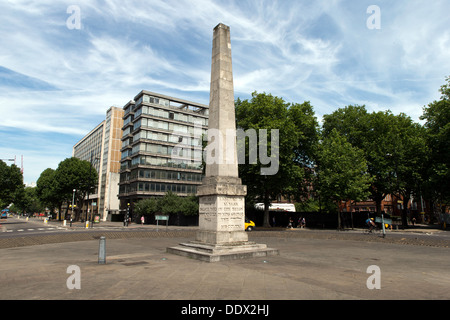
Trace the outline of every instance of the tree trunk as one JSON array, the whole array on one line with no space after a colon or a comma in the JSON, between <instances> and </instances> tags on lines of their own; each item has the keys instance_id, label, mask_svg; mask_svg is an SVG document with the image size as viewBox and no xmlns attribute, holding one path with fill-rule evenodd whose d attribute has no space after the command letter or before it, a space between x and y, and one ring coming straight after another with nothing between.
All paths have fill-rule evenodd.
<instances>
[{"instance_id":1,"label":"tree trunk","mask_svg":"<svg viewBox=\"0 0 450 320\"><path fill-rule=\"evenodd\" d=\"M375 201L376 205L376 208L377 216L380 216L381 214L381 205L382 199L377 197Z\"/></svg>"},{"instance_id":2,"label":"tree trunk","mask_svg":"<svg viewBox=\"0 0 450 320\"><path fill-rule=\"evenodd\" d=\"M410 198L408 197L403 196L403 206L401 218L402 218L402 223L403 227L407 227L407 206L409 202Z\"/></svg>"},{"instance_id":3,"label":"tree trunk","mask_svg":"<svg viewBox=\"0 0 450 320\"><path fill-rule=\"evenodd\" d=\"M339 209L339 206L338 208L338 230L341 230L342 229L341 224L341 213Z\"/></svg>"},{"instance_id":4,"label":"tree trunk","mask_svg":"<svg viewBox=\"0 0 450 320\"><path fill-rule=\"evenodd\" d=\"M62 214L61 209L62 211L62 203L59 203L58 206L58 213L61 219Z\"/></svg>"},{"instance_id":5,"label":"tree trunk","mask_svg":"<svg viewBox=\"0 0 450 320\"><path fill-rule=\"evenodd\" d=\"M265 192L264 201L264 212L263 223L263 227L270 227L269 216L270 199L269 196L268 192Z\"/></svg>"}]
</instances>

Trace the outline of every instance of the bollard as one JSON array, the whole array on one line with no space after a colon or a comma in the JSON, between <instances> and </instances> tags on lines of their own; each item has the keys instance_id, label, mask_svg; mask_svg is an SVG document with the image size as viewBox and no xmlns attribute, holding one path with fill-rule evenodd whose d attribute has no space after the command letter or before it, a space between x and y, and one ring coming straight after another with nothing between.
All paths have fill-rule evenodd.
<instances>
[{"instance_id":1,"label":"bollard","mask_svg":"<svg viewBox=\"0 0 450 320\"><path fill-rule=\"evenodd\" d=\"M106 240L104 236L101 236L100 238L99 245L98 262L98 264L106 264Z\"/></svg>"}]
</instances>

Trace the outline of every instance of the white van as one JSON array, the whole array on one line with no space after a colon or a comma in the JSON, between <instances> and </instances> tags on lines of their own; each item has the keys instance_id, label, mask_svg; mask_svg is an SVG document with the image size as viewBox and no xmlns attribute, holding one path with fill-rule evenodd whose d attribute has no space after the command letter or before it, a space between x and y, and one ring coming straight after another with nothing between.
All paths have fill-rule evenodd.
<instances>
[{"instance_id":1,"label":"white van","mask_svg":"<svg viewBox=\"0 0 450 320\"><path fill-rule=\"evenodd\" d=\"M290 203L271 203L269 207L269 211L273 211L292 212L296 212L295 205ZM256 203L255 206L256 209L260 210L264 210L264 204L262 203Z\"/></svg>"}]
</instances>

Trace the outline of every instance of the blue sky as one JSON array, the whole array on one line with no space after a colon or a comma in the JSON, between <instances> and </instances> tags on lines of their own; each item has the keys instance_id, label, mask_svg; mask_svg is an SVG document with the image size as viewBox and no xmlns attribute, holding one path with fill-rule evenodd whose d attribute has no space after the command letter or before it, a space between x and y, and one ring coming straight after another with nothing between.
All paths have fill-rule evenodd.
<instances>
[{"instance_id":1,"label":"blue sky","mask_svg":"<svg viewBox=\"0 0 450 320\"><path fill-rule=\"evenodd\" d=\"M318 118L351 104L365 105L369 111L390 110L396 114L404 112L418 122L424 106L439 98L439 88L450 74L450 2L446 0L421 1L415 0L384 1L340 0L305 1L301 0L248 0L224 1L201 0L95 1L91 0L51 1L2 0L0 4L0 159L17 157L18 166L22 155L24 159L24 183L35 182L44 169L57 167L58 163L71 155L73 145L105 118L106 110L111 106L122 107L143 89L208 104L213 28L220 22L231 27L235 98L248 99L253 91L266 92L283 98L288 102L311 101ZM373 13L366 10L374 4L380 9L379 29L368 29L367 24ZM80 29L67 28L73 11L66 12L71 5L80 9Z\"/></svg>"}]
</instances>

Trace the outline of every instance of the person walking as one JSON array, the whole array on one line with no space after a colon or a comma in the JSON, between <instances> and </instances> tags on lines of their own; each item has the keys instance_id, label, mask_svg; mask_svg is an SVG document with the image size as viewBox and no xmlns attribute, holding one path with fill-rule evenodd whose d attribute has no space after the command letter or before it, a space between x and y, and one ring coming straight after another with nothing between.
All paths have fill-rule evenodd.
<instances>
[{"instance_id":1,"label":"person walking","mask_svg":"<svg viewBox=\"0 0 450 320\"><path fill-rule=\"evenodd\" d=\"M292 229L293 227L293 221L291 217L289 219L289 223L287 227L287 228Z\"/></svg>"}]
</instances>

